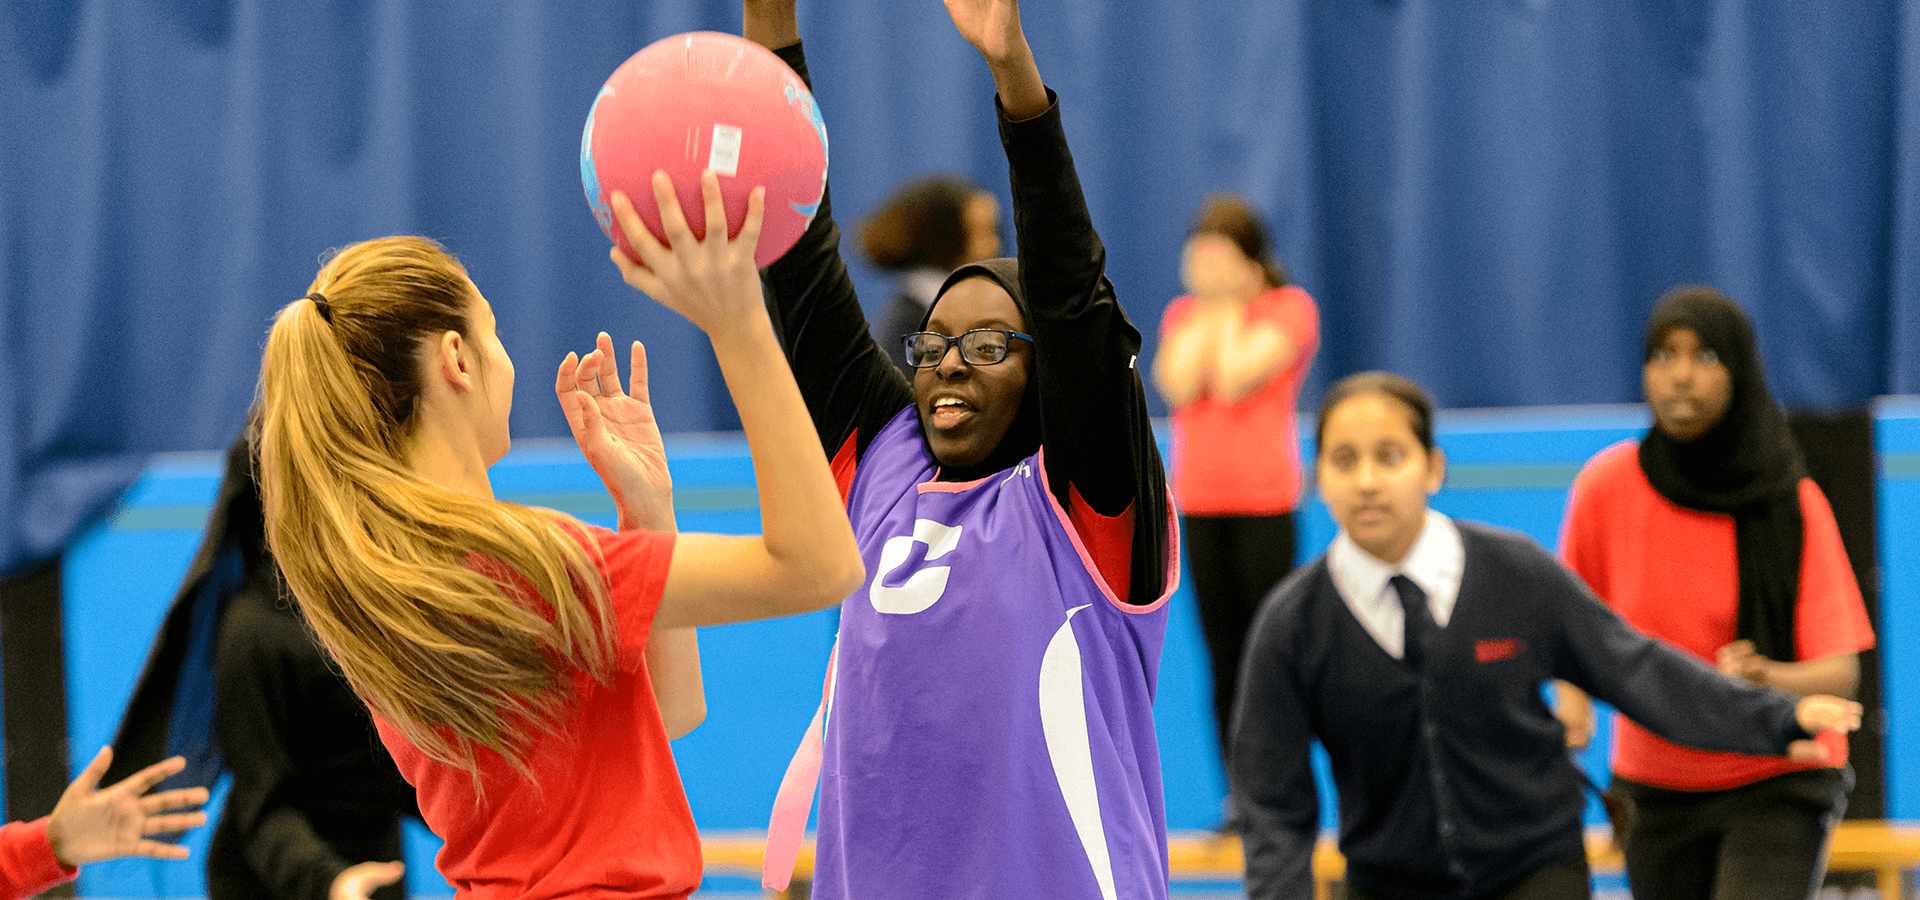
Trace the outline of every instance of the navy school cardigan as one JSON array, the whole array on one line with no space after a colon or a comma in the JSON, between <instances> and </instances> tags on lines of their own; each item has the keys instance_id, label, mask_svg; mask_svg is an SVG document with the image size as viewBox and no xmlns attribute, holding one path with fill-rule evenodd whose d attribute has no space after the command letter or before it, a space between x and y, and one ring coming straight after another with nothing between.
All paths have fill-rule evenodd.
<instances>
[{"instance_id":1,"label":"navy school cardigan","mask_svg":"<svg viewBox=\"0 0 1920 900\"><path fill-rule=\"evenodd\" d=\"M1367 893L1438 900L1479 896L1508 886L1550 863L1582 856L1583 779L1564 743L1564 730L1541 695L1552 678L1571 682L1669 741L1719 751L1776 756L1807 735L1797 724L1794 698L1721 675L1701 661L1629 627L1544 549L1526 536L1456 519L1466 553L1461 588L1449 622L1433 639L1424 671L1416 673L1382 649L1351 614L1333 586L1325 556L1293 574L1266 599L1248 638L1234 720L1229 774L1247 856L1247 887L1251 900L1312 897L1311 857L1320 817L1308 750L1316 737L1327 749L1340 805L1340 845L1351 885Z\"/></svg>"}]
</instances>

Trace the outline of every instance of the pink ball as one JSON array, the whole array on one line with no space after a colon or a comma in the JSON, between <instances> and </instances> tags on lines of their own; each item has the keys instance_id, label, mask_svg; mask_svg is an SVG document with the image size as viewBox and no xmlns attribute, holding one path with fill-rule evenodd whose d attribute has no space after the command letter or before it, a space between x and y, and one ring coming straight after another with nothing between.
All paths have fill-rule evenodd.
<instances>
[{"instance_id":1,"label":"pink ball","mask_svg":"<svg viewBox=\"0 0 1920 900\"><path fill-rule=\"evenodd\" d=\"M795 243L818 209L825 186L828 153L826 129L811 94L798 76L771 51L737 36L713 32L693 32L662 39L635 53L609 77L589 112L582 140L581 163L585 194L602 228L626 253L639 258L614 221L607 199L616 190L624 192L656 238L666 243L651 185L653 171L666 170L694 234L704 238L705 218L699 175L709 168L718 174L730 235L736 235L744 221L750 191L758 185L766 188L765 218L755 254L756 265L768 266Z\"/></svg>"}]
</instances>

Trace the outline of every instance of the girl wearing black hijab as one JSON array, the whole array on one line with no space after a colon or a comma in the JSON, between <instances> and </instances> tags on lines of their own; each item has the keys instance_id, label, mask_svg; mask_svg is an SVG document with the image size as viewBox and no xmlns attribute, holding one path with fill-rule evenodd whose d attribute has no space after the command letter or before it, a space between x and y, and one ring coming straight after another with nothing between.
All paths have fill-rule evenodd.
<instances>
[{"instance_id":1,"label":"girl wearing black hijab","mask_svg":"<svg viewBox=\"0 0 1920 900\"><path fill-rule=\"evenodd\" d=\"M1853 695L1859 679L1858 653L1873 645L1864 605L1826 498L1807 475L1780 409L1767 388L1751 322L1731 298L1708 286L1682 286L1669 291L1656 306L1646 332L1642 379L1655 422L1641 441L1624 441L1593 457L1575 480L1563 526L1562 553L1566 563L1631 624L1716 665L1725 674L1793 694ZM1823 849L1851 785L1844 734L1823 735L1829 758L1813 763L1698 751L1664 742L1622 717L1615 735L1613 791L1631 809L1622 842L1635 898L1803 898L1818 888L1825 866ZM1560 707L1572 742L1585 743L1593 711L1584 697L1562 685Z\"/></svg>"},{"instance_id":2,"label":"girl wearing black hijab","mask_svg":"<svg viewBox=\"0 0 1920 900\"><path fill-rule=\"evenodd\" d=\"M906 379L870 336L840 252L828 197L806 232L762 277L792 368L840 483L869 580L844 601L825 700L775 803L764 883L784 889L818 778L820 805L813 897L826 899L917 896L1164 900L1168 893L1167 847L1152 699L1178 556L1165 482L1135 361L1141 343L1104 274L1104 256L1067 147L1058 98L1043 84L1012 1L946 0L957 31L981 53L995 81L1000 136L1009 164L1018 257L966 264L948 275L928 313L900 344L912 369ZM746 37L774 50L805 77L792 0L745 0Z\"/></svg>"}]
</instances>

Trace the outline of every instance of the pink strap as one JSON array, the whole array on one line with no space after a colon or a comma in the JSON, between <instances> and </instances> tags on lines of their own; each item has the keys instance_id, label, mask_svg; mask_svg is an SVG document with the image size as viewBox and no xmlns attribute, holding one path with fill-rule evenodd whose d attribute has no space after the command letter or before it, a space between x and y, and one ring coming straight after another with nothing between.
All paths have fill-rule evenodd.
<instances>
[{"instance_id":1,"label":"pink strap","mask_svg":"<svg viewBox=\"0 0 1920 900\"><path fill-rule=\"evenodd\" d=\"M823 721L830 702L837 658L837 640L823 685L823 697L785 773L771 813L763 859L763 887L784 892L789 888L817 788L823 755Z\"/></svg>"}]
</instances>

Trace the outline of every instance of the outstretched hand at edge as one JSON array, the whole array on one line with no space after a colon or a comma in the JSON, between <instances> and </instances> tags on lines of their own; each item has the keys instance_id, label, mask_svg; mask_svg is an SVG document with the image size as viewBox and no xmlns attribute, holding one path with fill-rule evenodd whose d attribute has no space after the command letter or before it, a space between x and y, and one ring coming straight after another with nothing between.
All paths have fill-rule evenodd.
<instances>
[{"instance_id":1,"label":"outstretched hand at edge","mask_svg":"<svg viewBox=\"0 0 1920 900\"><path fill-rule=\"evenodd\" d=\"M146 835L180 832L206 823L205 812L169 812L205 803L209 793L203 786L146 795L155 785L185 768L185 758L175 757L144 768L109 788L95 790L113 759L111 749L105 746L63 793L50 817L46 835L57 859L63 866L78 866L125 856L185 860L190 851L183 846L146 839Z\"/></svg>"}]
</instances>

